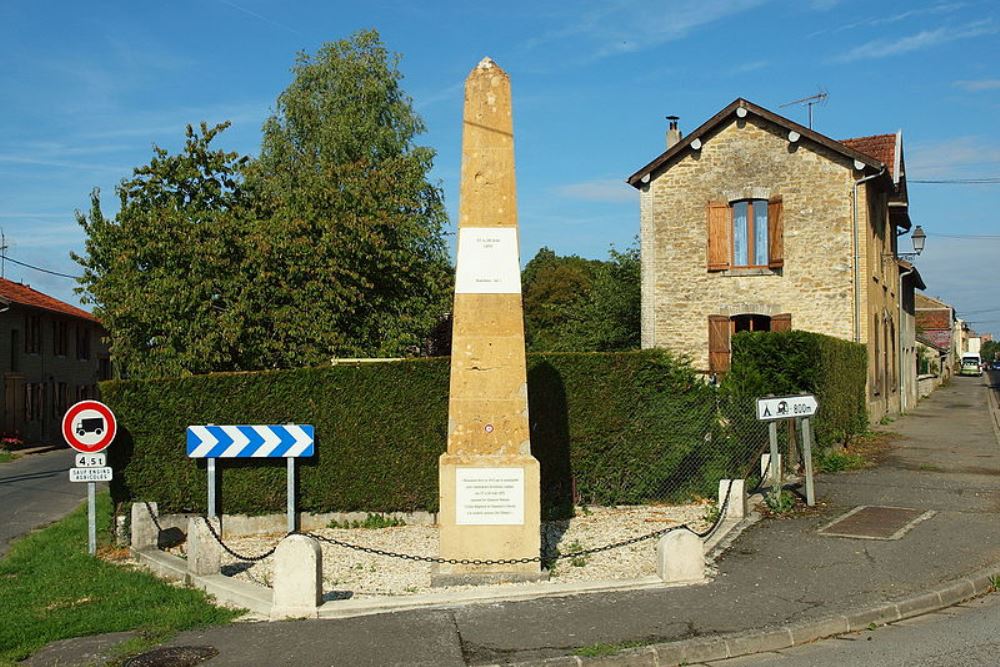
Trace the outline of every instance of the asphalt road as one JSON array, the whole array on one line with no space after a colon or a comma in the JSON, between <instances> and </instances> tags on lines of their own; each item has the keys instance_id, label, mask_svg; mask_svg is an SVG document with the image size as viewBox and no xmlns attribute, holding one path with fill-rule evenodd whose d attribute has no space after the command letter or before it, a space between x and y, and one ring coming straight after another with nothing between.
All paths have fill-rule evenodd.
<instances>
[{"instance_id":1,"label":"asphalt road","mask_svg":"<svg viewBox=\"0 0 1000 667\"><path fill-rule=\"evenodd\" d=\"M1000 636L996 633L1000 623L1000 594L992 595L934 613L868 631L850 634L805 646L739 659L707 663L713 667L792 667L796 665L808 665L812 667L842 667L846 665L864 665L868 667L948 667L959 665L970 667L991 667L998 664L1000 653Z\"/></svg>"},{"instance_id":2,"label":"asphalt road","mask_svg":"<svg viewBox=\"0 0 1000 667\"><path fill-rule=\"evenodd\" d=\"M68 470L73 466L74 452L68 448L28 455L7 463L0 464L0 507L3 513L3 519L0 523L0 557L6 554L13 539L69 514L87 496L87 484L68 482Z\"/></svg>"}]
</instances>

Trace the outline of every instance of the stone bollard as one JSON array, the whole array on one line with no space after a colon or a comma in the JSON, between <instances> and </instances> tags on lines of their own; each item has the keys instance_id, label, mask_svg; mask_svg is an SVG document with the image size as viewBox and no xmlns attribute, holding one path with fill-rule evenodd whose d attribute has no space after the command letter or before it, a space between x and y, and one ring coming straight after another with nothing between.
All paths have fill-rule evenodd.
<instances>
[{"instance_id":1,"label":"stone bollard","mask_svg":"<svg viewBox=\"0 0 1000 667\"><path fill-rule=\"evenodd\" d=\"M132 504L131 509L131 550L136 551L158 548L159 532L144 502L139 501ZM153 513L158 515L157 503L148 503Z\"/></svg>"},{"instance_id":2,"label":"stone bollard","mask_svg":"<svg viewBox=\"0 0 1000 667\"><path fill-rule=\"evenodd\" d=\"M697 535L687 530L681 529L670 532L660 539L657 550L657 574L666 583L696 583L705 580L705 570L702 540Z\"/></svg>"},{"instance_id":3,"label":"stone bollard","mask_svg":"<svg viewBox=\"0 0 1000 667\"><path fill-rule=\"evenodd\" d=\"M273 567L273 603L271 613L271 619L296 618L315 618L322 599L322 553L318 540L296 533L283 539L275 551Z\"/></svg>"},{"instance_id":4,"label":"stone bollard","mask_svg":"<svg viewBox=\"0 0 1000 667\"><path fill-rule=\"evenodd\" d=\"M187 542L187 570L189 577L196 576L220 574L222 549L211 533L203 518L199 517L193 517L188 519ZM217 532L221 533L218 518L210 518Z\"/></svg>"},{"instance_id":5,"label":"stone bollard","mask_svg":"<svg viewBox=\"0 0 1000 667\"><path fill-rule=\"evenodd\" d=\"M726 504L726 510L723 519L730 519L741 520L746 517L747 499L747 495L745 489L745 480L741 479L728 480L723 478L719 483L718 498L718 505L720 512L724 504ZM728 493L728 505L726 502Z\"/></svg>"}]
</instances>

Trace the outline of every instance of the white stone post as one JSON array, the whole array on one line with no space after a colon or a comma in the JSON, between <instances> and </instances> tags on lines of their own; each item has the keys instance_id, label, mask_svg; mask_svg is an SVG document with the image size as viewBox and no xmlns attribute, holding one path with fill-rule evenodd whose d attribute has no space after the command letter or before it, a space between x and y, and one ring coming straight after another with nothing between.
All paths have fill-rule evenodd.
<instances>
[{"instance_id":1,"label":"white stone post","mask_svg":"<svg viewBox=\"0 0 1000 667\"><path fill-rule=\"evenodd\" d=\"M148 549L154 549L158 547L159 532L143 501L133 502L131 509L131 550L136 551ZM152 512L158 515L157 503L149 503Z\"/></svg>"},{"instance_id":2,"label":"white stone post","mask_svg":"<svg viewBox=\"0 0 1000 667\"><path fill-rule=\"evenodd\" d=\"M271 613L271 619L296 618L314 618L322 601L322 553L318 540L299 534L293 534L283 539L278 545L274 555L273 580L273 603Z\"/></svg>"},{"instance_id":3,"label":"white stone post","mask_svg":"<svg viewBox=\"0 0 1000 667\"><path fill-rule=\"evenodd\" d=\"M718 498L718 507L721 512L724 504L726 506L725 513L722 519L728 519L741 520L746 517L747 499L747 495L745 489L745 480L741 479L723 479L719 481Z\"/></svg>"},{"instance_id":4,"label":"white stone post","mask_svg":"<svg viewBox=\"0 0 1000 667\"><path fill-rule=\"evenodd\" d=\"M187 571L189 576L198 576L220 574L221 564L222 549L211 533L203 518L199 517L193 517L188 519L187 541ZM212 521L216 531L221 535L218 518L209 518L208 521Z\"/></svg>"},{"instance_id":5,"label":"white stone post","mask_svg":"<svg viewBox=\"0 0 1000 667\"><path fill-rule=\"evenodd\" d=\"M761 455L761 461L760 472L762 481L761 486L769 485L774 483L772 472L773 468L770 464L771 455L766 453ZM778 454L776 460L776 466L778 470L782 470L782 459L781 454Z\"/></svg>"},{"instance_id":6,"label":"white stone post","mask_svg":"<svg viewBox=\"0 0 1000 667\"><path fill-rule=\"evenodd\" d=\"M657 574L666 583L697 583L705 580L703 547L701 539L692 532L684 529L678 529L670 532L660 539L657 550Z\"/></svg>"}]
</instances>

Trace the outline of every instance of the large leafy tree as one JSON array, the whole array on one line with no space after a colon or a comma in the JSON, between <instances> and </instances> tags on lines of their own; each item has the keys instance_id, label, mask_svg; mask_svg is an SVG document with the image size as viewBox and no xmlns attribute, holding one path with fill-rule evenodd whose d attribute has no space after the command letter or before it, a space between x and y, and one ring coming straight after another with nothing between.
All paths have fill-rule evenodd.
<instances>
[{"instance_id":1,"label":"large leafy tree","mask_svg":"<svg viewBox=\"0 0 1000 667\"><path fill-rule=\"evenodd\" d=\"M156 147L151 161L117 186L121 209L112 220L102 214L99 193L94 192L89 213L77 213L87 236L85 257L73 256L85 268L80 290L111 333L112 351L119 369L135 377L305 365L325 362L332 356L382 356L415 353L426 334L447 310L451 273L443 239L445 217L440 190L427 179L435 152L414 142L424 128L400 85L399 57L386 51L377 33L370 30L322 47L315 56L301 55L293 69L294 80L278 99L275 113L265 124L260 159L254 160L212 148L209 143L227 126L188 128L186 145L178 155Z\"/></svg>"},{"instance_id":2,"label":"large leafy tree","mask_svg":"<svg viewBox=\"0 0 1000 667\"><path fill-rule=\"evenodd\" d=\"M235 268L243 263L237 212L242 200L238 174L245 160L234 153L213 149L209 144L227 124L212 127L202 124L199 131L188 125L185 145L178 155L154 146L154 158L118 185L119 211L113 219L103 216L99 190L92 192L89 213L76 213L86 235L85 256L72 255L83 268L80 291L111 334L112 352L119 370L134 376L162 376L243 368L245 353L239 348L243 325L239 307L241 288Z\"/></svg>"},{"instance_id":3,"label":"large leafy tree","mask_svg":"<svg viewBox=\"0 0 1000 667\"><path fill-rule=\"evenodd\" d=\"M639 348L641 307L639 250L633 246L622 253L612 248L607 261L584 259L574 255L560 257L548 248L542 248L526 266L522 275L526 336L531 351L615 351Z\"/></svg>"},{"instance_id":4,"label":"large leafy tree","mask_svg":"<svg viewBox=\"0 0 1000 667\"><path fill-rule=\"evenodd\" d=\"M255 286L269 297L274 323L274 343L294 363L315 363L333 355L399 355L414 350L447 307L451 273L442 233L446 218L440 190L428 180L435 151L414 143L424 127L400 85L399 56L388 53L375 31L362 31L350 39L326 44L313 56L301 55L293 70L294 82L279 96L276 112L265 124L261 155L248 171L247 187L252 191L267 222L256 232L254 241L269 267Z\"/></svg>"}]
</instances>

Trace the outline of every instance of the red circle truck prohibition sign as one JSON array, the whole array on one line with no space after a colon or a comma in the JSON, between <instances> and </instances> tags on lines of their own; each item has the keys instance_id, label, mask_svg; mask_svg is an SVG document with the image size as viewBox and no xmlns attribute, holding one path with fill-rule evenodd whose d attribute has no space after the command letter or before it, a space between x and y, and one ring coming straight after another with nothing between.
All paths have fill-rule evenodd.
<instances>
[{"instance_id":1,"label":"red circle truck prohibition sign","mask_svg":"<svg viewBox=\"0 0 1000 667\"><path fill-rule=\"evenodd\" d=\"M116 419L111 410L107 406L100 402L92 400L83 400L70 407L64 415L62 423L62 431L64 438L69 445L76 450L83 453L96 453L105 449L114 439L117 429Z\"/></svg>"}]
</instances>

